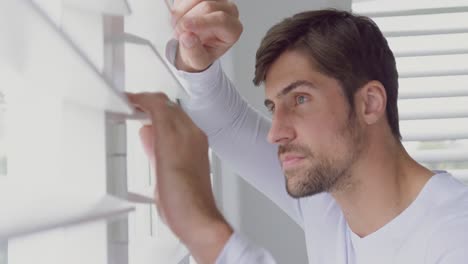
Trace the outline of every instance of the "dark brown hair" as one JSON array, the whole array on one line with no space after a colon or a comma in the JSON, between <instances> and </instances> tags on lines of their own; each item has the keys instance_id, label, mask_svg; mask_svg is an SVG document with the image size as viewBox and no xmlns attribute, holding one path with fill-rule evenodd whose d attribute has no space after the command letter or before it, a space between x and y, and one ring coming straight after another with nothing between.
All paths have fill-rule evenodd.
<instances>
[{"instance_id":1,"label":"dark brown hair","mask_svg":"<svg viewBox=\"0 0 468 264\"><path fill-rule=\"evenodd\" d=\"M328 10L310 11L299 13L282 21L271 28L263 39L257 52L256 59L254 84L258 85L264 81L269 68L282 53L288 50L294 50L299 51L309 57L313 65L317 67L318 71L339 81L353 113L354 111L354 95L357 90L371 80L376 80L381 82L385 88L387 96L386 114L392 133L396 138L401 139L399 124L397 104L398 90L398 74L395 59L384 36L375 23L367 17L354 15L347 11Z\"/></svg>"}]
</instances>

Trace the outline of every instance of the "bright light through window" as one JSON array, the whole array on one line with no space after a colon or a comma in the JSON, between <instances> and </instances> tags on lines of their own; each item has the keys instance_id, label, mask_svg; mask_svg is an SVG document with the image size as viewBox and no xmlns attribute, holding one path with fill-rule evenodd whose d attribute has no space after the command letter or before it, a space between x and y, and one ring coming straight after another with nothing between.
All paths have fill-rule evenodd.
<instances>
[{"instance_id":1,"label":"bright light through window","mask_svg":"<svg viewBox=\"0 0 468 264\"><path fill-rule=\"evenodd\" d=\"M399 98L398 104L400 120L400 128L403 138L403 144L412 157L431 169L446 170L468 183L468 89L467 85L468 75L468 68L466 62L468 58L468 33L466 29L466 22L468 1L462 0L438 1L416 1L353 0L353 11L371 17L376 23L387 38L389 45L395 56L400 79Z\"/></svg>"}]
</instances>

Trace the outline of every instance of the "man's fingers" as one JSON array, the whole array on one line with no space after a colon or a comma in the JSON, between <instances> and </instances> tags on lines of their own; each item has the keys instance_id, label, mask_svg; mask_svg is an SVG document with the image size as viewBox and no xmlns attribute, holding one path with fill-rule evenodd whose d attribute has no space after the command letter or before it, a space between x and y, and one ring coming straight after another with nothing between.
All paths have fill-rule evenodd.
<instances>
[{"instance_id":1,"label":"man's fingers","mask_svg":"<svg viewBox=\"0 0 468 264\"><path fill-rule=\"evenodd\" d=\"M136 107L149 114L154 124L159 123L164 124L173 119L173 114L170 110L169 99L166 94L162 93L140 93L136 94L126 93L127 97L132 104ZM160 125L158 125L159 130ZM155 129L155 127L152 128Z\"/></svg>"},{"instance_id":2,"label":"man's fingers","mask_svg":"<svg viewBox=\"0 0 468 264\"><path fill-rule=\"evenodd\" d=\"M165 94L161 93L143 93L139 94L130 94L128 96L132 103L138 104L150 114L153 126L145 126L140 129L140 136L145 152L152 163L160 158L167 156L174 146L191 137L190 134L195 132L198 128L184 111L176 104L171 102Z\"/></svg>"},{"instance_id":3,"label":"man's fingers","mask_svg":"<svg viewBox=\"0 0 468 264\"><path fill-rule=\"evenodd\" d=\"M219 39L227 43L233 43L237 41L241 34L243 29L242 25L239 20L235 17L231 16L226 13L221 11L217 11L203 16L183 18L180 22L177 29L180 32L188 31L197 34L202 41L204 40L204 37L210 37L214 36Z\"/></svg>"},{"instance_id":4,"label":"man's fingers","mask_svg":"<svg viewBox=\"0 0 468 264\"><path fill-rule=\"evenodd\" d=\"M225 12L227 14L235 17L239 17L239 12L237 6L233 2L216 0L218 1L211 0L211 1L190 0L188 1L183 1L179 4L173 6L172 13L172 19L174 27L178 23L181 18L186 17L191 17L204 15L219 11Z\"/></svg>"},{"instance_id":5,"label":"man's fingers","mask_svg":"<svg viewBox=\"0 0 468 264\"><path fill-rule=\"evenodd\" d=\"M180 1L175 1L172 7L172 20L174 26L181 17L182 17L194 7L198 4L204 0L178 0Z\"/></svg>"},{"instance_id":6,"label":"man's fingers","mask_svg":"<svg viewBox=\"0 0 468 264\"><path fill-rule=\"evenodd\" d=\"M126 93L126 95L130 103L137 107L141 108L144 112L148 112L148 113L153 111L153 108L158 108L169 100L169 99L166 94L162 93Z\"/></svg>"},{"instance_id":7,"label":"man's fingers","mask_svg":"<svg viewBox=\"0 0 468 264\"><path fill-rule=\"evenodd\" d=\"M205 15L220 11L234 17L238 17L239 16L239 12L237 7L234 3L230 2L216 1L202 1L195 6L184 15L184 16L191 17Z\"/></svg>"},{"instance_id":8,"label":"man's fingers","mask_svg":"<svg viewBox=\"0 0 468 264\"><path fill-rule=\"evenodd\" d=\"M183 32L179 37L181 47L179 48L180 56L186 59L185 64L189 65L192 69L202 70L206 69L211 63L213 59L211 54L206 50L198 36L190 32Z\"/></svg>"}]
</instances>

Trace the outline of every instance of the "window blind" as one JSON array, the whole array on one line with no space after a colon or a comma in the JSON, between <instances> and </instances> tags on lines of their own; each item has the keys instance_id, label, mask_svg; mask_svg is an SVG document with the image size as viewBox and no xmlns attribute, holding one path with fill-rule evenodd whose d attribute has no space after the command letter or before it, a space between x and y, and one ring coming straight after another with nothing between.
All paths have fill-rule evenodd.
<instances>
[{"instance_id":1,"label":"window blind","mask_svg":"<svg viewBox=\"0 0 468 264\"><path fill-rule=\"evenodd\" d=\"M148 204L154 184L137 136L138 122L125 122L126 118L135 114L121 91L126 90L135 92L159 90L169 92L172 98L184 95L180 83L168 69L163 57L164 46L171 34L166 27L169 22L169 14L164 1L86 0L7 0L0 3L0 73L2 84L0 91L0 206L2 210L0 221L0 263L16 264L37 263L177 263L187 259L187 251L160 221L153 207ZM146 41L144 45L121 38L130 35ZM130 212L130 219L124 216Z\"/></svg>"},{"instance_id":2,"label":"window blind","mask_svg":"<svg viewBox=\"0 0 468 264\"><path fill-rule=\"evenodd\" d=\"M105 220L132 211L133 206L124 201L106 194L104 182L105 170L103 140L104 109L128 114L131 109L117 92L112 90L111 85L100 73L97 56L93 58L77 45L70 34L64 34L61 28L64 24L56 11L64 11L53 2L11 1L2 1L0 10L2 19L1 37L2 75L2 91L5 96L6 108L5 129L7 133L5 138L7 154L6 161L8 170L1 184L1 197L2 218L0 222L0 238L8 239L8 263L72 263L81 261L89 263L102 263L107 260ZM75 23L70 15L67 25ZM89 36L89 43L95 43Z\"/></svg>"},{"instance_id":3,"label":"window blind","mask_svg":"<svg viewBox=\"0 0 468 264\"><path fill-rule=\"evenodd\" d=\"M468 183L468 67L466 63L468 56L468 28L466 21L468 14L468 0L428 1L388 1L376 0L374 1L354 1L353 6L353 12L371 17L377 24L384 34L396 58L399 75L399 102L400 128L402 133L404 146L415 159L432 169L442 169L447 170Z\"/></svg>"}]
</instances>

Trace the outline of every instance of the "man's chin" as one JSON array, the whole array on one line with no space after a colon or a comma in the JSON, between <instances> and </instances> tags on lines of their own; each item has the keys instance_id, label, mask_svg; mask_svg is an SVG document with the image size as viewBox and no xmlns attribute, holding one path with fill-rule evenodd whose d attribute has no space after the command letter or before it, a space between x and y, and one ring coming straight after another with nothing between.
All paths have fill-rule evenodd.
<instances>
[{"instance_id":1,"label":"man's chin","mask_svg":"<svg viewBox=\"0 0 468 264\"><path fill-rule=\"evenodd\" d=\"M300 190L292 188L288 188L287 186L287 192L292 198L296 198L296 199L308 197L318 194L325 192L323 191L315 191L307 190L309 191Z\"/></svg>"},{"instance_id":2,"label":"man's chin","mask_svg":"<svg viewBox=\"0 0 468 264\"><path fill-rule=\"evenodd\" d=\"M311 186L310 183L304 182L303 182L299 179L290 178L286 178L286 190L291 197L296 198L302 198L310 196L324 192L324 190L319 188L318 186Z\"/></svg>"}]
</instances>

